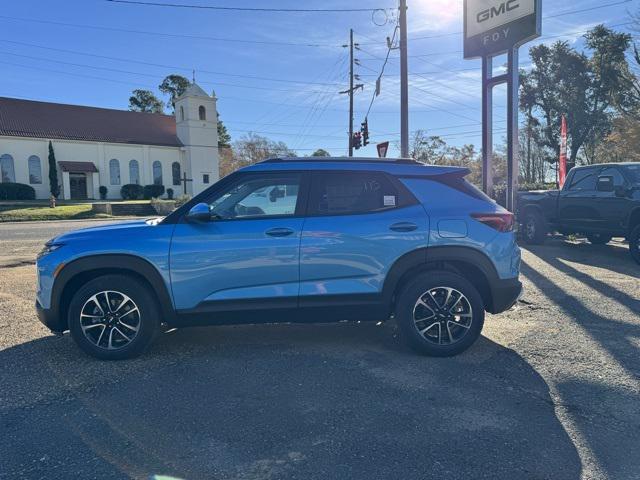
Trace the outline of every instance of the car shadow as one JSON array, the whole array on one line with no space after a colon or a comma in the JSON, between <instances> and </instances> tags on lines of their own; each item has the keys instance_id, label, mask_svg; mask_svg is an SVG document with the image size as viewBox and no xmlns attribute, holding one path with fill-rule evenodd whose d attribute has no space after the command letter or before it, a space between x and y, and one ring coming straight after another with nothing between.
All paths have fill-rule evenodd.
<instances>
[{"instance_id":1,"label":"car shadow","mask_svg":"<svg viewBox=\"0 0 640 480\"><path fill-rule=\"evenodd\" d=\"M68 337L46 337L0 351L2 431L1 471L10 477L103 478L146 478L153 473L188 478L401 478L405 479L484 478L500 479L529 478L577 479L582 466L575 448L555 414L548 387L541 376L517 353L483 337L468 351L454 358L425 358L408 351L395 335L392 325L342 324L321 325L268 325L185 329L162 335L144 357L124 362L101 362L83 355Z\"/></svg>"}]
</instances>

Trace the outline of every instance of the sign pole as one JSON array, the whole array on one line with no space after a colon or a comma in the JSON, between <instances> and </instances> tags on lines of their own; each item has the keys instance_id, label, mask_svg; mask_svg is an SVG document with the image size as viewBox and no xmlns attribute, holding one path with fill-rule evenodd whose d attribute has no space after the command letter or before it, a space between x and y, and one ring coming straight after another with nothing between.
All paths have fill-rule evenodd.
<instances>
[{"instance_id":1,"label":"sign pole","mask_svg":"<svg viewBox=\"0 0 640 480\"><path fill-rule=\"evenodd\" d=\"M492 74L492 57L485 55L482 59L482 184L483 190L487 195L491 196L493 192L492 157L493 152L492 121L492 85L490 81Z\"/></svg>"},{"instance_id":2,"label":"sign pole","mask_svg":"<svg viewBox=\"0 0 640 480\"><path fill-rule=\"evenodd\" d=\"M409 138L408 105L408 73L407 50L407 35L406 0L400 0L399 5L399 17L400 39L399 43L400 51L400 83L401 123L400 127L401 135L401 157L408 158L409 154Z\"/></svg>"},{"instance_id":3,"label":"sign pole","mask_svg":"<svg viewBox=\"0 0 640 480\"><path fill-rule=\"evenodd\" d=\"M518 46L511 49L508 53L508 59L507 104L507 157L507 195L506 208L510 211L515 213L518 187L519 161L518 114L519 103L518 99L519 81L518 56Z\"/></svg>"}]
</instances>

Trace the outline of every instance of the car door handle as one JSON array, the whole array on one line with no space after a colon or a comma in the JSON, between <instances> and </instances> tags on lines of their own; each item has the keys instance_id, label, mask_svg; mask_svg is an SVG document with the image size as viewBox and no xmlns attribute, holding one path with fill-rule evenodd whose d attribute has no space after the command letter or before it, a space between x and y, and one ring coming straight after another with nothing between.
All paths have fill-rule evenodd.
<instances>
[{"instance_id":1,"label":"car door handle","mask_svg":"<svg viewBox=\"0 0 640 480\"><path fill-rule=\"evenodd\" d=\"M273 228L266 231L265 234L269 236L276 237L283 237L288 236L294 233L294 230L293 230L289 228Z\"/></svg>"},{"instance_id":2,"label":"car door handle","mask_svg":"<svg viewBox=\"0 0 640 480\"><path fill-rule=\"evenodd\" d=\"M389 228L391 230L399 232L407 232L416 230L418 227L417 225L411 222L400 222L392 224Z\"/></svg>"}]
</instances>

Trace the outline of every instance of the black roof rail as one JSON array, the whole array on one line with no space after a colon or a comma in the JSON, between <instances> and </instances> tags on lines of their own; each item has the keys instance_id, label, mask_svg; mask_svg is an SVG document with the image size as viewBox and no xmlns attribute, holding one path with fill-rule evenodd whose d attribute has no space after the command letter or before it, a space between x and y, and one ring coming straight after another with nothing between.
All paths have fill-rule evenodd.
<instances>
[{"instance_id":1,"label":"black roof rail","mask_svg":"<svg viewBox=\"0 0 640 480\"><path fill-rule=\"evenodd\" d=\"M338 162L361 163L393 163L402 164L423 165L423 164L412 159L408 158L389 158L367 157L276 157L265 159L262 163L298 162Z\"/></svg>"}]
</instances>

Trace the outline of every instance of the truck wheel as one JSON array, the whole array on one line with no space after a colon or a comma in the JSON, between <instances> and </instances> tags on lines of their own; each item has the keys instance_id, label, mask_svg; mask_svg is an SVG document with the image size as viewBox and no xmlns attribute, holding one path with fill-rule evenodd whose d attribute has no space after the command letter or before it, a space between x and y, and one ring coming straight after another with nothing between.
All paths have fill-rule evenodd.
<instances>
[{"instance_id":1,"label":"truck wheel","mask_svg":"<svg viewBox=\"0 0 640 480\"><path fill-rule=\"evenodd\" d=\"M144 284L130 277L122 275L105 275L89 281L75 293L70 303L68 320L71 335L80 348L90 355L103 360L116 360L132 358L141 354L151 342L158 328L159 323L159 313L154 296Z\"/></svg>"},{"instance_id":2,"label":"truck wheel","mask_svg":"<svg viewBox=\"0 0 640 480\"><path fill-rule=\"evenodd\" d=\"M473 285L460 275L443 271L430 271L416 276L407 283L398 297L395 315L401 335L405 342L418 353L433 356L452 356L462 352L471 346L478 338L482 330L484 319L484 306L481 296Z\"/></svg>"},{"instance_id":3,"label":"truck wheel","mask_svg":"<svg viewBox=\"0 0 640 480\"><path fill-rule=\"evenodd\" d=\"M640 265L640 224L634 227L631 232L628 239L630 252L633 259Z\"/></svg>"},{"instance_id":4,"label":"truck wheel","mask_svg":"<svg viewBox=\"0 0 640 480\"><path fill-rule=\"evenodd\" d=\"M590 243L596 245L602 245L606 244L611 240L612 236L610 235L603 234L599 233L591 233L593 234L588 234L587 237Z\"/></svg>"},{"instance_id":5,"label":"truck wheel","mask_svg":"<svg viewBox=\"0 0 640 480\"><path fill-rule=\"evenodd\" d=\"M523 225L523 229L522 236L526 244L543 244L546 238L547 230L544 220L538 212L534 211L530 211L525 214L522 225Z\"/></svg>"}]
</instances>

